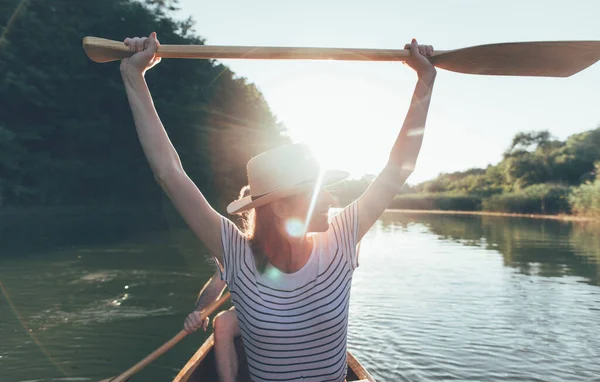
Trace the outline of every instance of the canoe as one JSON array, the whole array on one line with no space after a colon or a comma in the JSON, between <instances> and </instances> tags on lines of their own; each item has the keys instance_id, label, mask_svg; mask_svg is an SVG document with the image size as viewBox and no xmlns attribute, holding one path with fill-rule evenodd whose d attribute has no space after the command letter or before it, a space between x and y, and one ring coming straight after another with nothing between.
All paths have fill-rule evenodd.
<instances>
[{"instance_id":1,"label":"canoe","mask_svg":"<svg viewBox=\"0 0 600 382\"><path fill-rule=\"evenodd\" d=\"M214 343L214 336L212 333L210 336L197 351L188 361L172 382L203 382L218 381L213 347ZM349 382L375 382L375 380L352 354L348 350L347 354L348 368L346 380ZM236 382L250 382L248 368L241 338L237 337L235 342L238 355L239 371Z\"/></svg>"}]
</instances>

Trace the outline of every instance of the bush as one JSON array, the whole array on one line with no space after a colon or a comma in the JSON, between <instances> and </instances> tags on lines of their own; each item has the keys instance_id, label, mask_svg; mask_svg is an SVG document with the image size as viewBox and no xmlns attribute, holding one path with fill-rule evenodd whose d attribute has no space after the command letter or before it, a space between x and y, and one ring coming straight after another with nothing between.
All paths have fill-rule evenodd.
<instances>
[{"instance_id":1,"label":"bush","mask_svg":"<svg viewBox=\"0 0 600 382\"><path fill-rule=\"evenodd\" d=\"M600 178L594 182L582 185L574 189L573 193L570 195L569 200L571 208L574 214L585 216L596 217L600 218Z\"/></svg>"},{"instance_id":2,"label":"bush","mask_svg":"<svg viewBox=\"0 0 600 382\"><path fill-rule=\"evenodd\" d=\"M397 195L388 208L401 209L428 210L448 210L471 211L476 211L481 210L482 200L480 197L475 196L438 193L440 194L415 194Z\"/></svg>"},{"instance_id":3,"label":"bush","mask_svg":"<svg viewBox=\"0 0 600 382\"><path fill-rule=\"evenodd\" d=\"M556 184L537 184L525 188L520 191L493 196L484 200L482 207L484 211L490 211L512 213L539 214L568 214L571 210L569 202L569 196L572 190L570 187Z\"/></svg>"}]
</instances>

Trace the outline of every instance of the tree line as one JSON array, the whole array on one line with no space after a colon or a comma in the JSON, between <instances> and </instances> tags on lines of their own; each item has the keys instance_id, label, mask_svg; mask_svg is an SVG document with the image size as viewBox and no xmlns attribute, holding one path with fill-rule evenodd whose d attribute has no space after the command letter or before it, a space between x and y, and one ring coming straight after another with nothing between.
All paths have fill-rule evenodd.
<instances>
[{"instance_id":1,"label":"tree line","mask_svg":"<svg viewBox=\"0 0 600 382\"><path fill-rule=\"evenodd\" d=\"M151 202L162 197L162 192L156 184L139 144L117 63L98 64L88 60L82 48L83 36L96 36L121 41L128 36L141 36L156 31L160 39L171 44L204 44L203 39L193 30L193 19L178 20L172 15L178 4L178 0L114 0L92 1L56 0L6 1L0 9L0 178L0 205L113 205ZM220 207L236 196L241 186L246 183L245 166L248 159L265 150L288 142L283 124L277 120L257 87L215 60L163 60L159 67L146 75L159 114L190 176L213 203Z\"/></svg>"},{"instance_id":2,"label":"tree line","mask_svg":"<svg viewBox=\"0 0 600 382\"><path fill-rule=\"evenodd\" d=\"M524 132L516 134L499 163L483 168L473 168L468 170L441 174L434 179L412 186L405 186L393 203L391 207L405 209L479 210L513 213L540 214L574 214L600 217L600 128L572 135L563 141L555 138L547 131ZM347 202L363 192L369 184L368 178L346 182L340 189L343 202Z\"/></svg>"}]
</instances>

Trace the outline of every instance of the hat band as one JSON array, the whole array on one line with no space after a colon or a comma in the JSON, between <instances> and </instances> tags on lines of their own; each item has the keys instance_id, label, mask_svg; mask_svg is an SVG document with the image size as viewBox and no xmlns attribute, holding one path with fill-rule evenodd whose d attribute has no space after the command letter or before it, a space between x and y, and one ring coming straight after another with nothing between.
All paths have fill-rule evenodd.
<instances>
[{"instance_id":1,"label":"hat band","mask_svg":"<svg viewBox=\"0 0 600 382\"><path fill-rule=\"evenodd\" d=\"M251 201L254 201L258 199L266 196L280 190L275 190L277 191L272 191L258 195L250 195ZM288 187L297 187L309 184L314 182L315 180L316 179L312 179L310 180L304 181L293 185Z\"/></svg>"},{"instance_id":2,"label":"hat band","mask_svg":"<svg viewBox=\"0 0 600 382\"><path fill-rule=\"evenodd\" d=\"M255 196L251 195L250 197L252 202L253 201L254 201L259 198L263 197L270 194L272 192L268 192L270 193L267 193Z\"/></svg>"}]
</instances>

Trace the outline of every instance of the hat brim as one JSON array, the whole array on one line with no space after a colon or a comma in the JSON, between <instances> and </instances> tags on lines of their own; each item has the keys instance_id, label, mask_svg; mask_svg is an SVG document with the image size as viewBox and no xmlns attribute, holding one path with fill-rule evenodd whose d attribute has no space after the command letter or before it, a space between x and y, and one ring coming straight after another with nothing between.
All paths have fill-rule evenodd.
<instances>
[{"instance_id":1,"label":"hat brim","mask_svg":"<svg viewBox=\"0 0 600 382\"><path fill-rule=\"evenodd\" d=\"M263 196L253 199L249 196L231 202L227 207L227 212L230 214L237 214L253 208L259 207L280 199L297 194L314 190L315 182L312 182L307 182L280 190L274 191ZM349 172L338 170L326 170L323 176L321 187L332 185L345 179L349 176Z\"/></svg>"}]
</instances>

